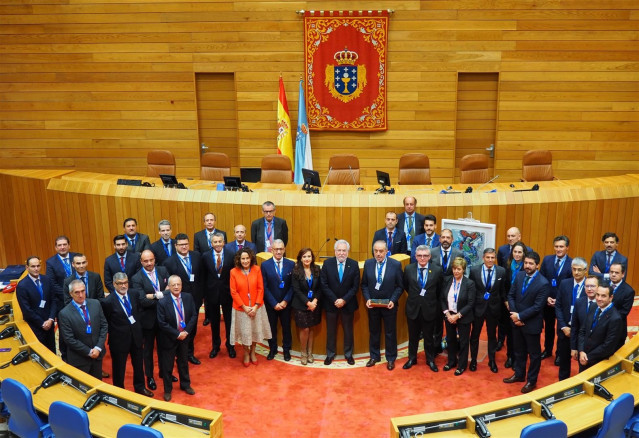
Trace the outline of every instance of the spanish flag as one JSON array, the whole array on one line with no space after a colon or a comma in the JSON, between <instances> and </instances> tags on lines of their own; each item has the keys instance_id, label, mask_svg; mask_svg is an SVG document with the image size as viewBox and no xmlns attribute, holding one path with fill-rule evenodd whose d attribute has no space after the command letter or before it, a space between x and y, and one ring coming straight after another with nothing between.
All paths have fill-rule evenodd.
<instances>
[{"instance_id":1,"label":"spanish flag","mask_svg":"<svg viewBox=\"0 0 639 438\"><path fill-rule=\"evenodd\" d=\"M277 146L278 154L288 156L293 166L294 162L290 118L287 102L283 81L280 75L279 82L279 92L277 116L277 127L278 131L277 138Z\"/></svg>"}]
</instances>

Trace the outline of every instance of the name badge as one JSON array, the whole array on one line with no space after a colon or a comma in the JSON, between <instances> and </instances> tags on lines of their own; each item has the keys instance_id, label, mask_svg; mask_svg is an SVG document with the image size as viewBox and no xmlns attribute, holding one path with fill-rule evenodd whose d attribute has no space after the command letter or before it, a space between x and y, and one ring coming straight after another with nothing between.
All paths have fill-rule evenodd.
<instances>
[{"instance_id":1,"label":"name badge","mask_svg":"<svg viewBox=\"0 0 639 438\"><path fill-rule=\"evenodd\" d=\"M92 326L88 325L86 327L86 332L87 334L91 334L92 332L91 327Z\"/></svg>"},{"instance_id":2,"label":"name badge","mask_svg":"<svg viewBox=\"0 0 639 438\"><path fill-rule=\"evenodd\" d=\"M41 300L39 306L39 308L44 308L46 304L46 300Z\"/></svg>"},{"instance_id":3,"label":"name badge","mask_svg":"<svg viewBox=\"0 0 639 438\"><path fill-rule=\"evenodd\" d=\"M190 274L189 280L190 282L194 282L195 281L195 277L194 274Z\"/></svg>"},{"instance_id":4,"label":"name badge","mask_svg":"<svg viewBox=\"0 0 639 438\"><path fill-rule=\"evenodd\" d=\"M489 300L490 296L490 293L489 292L485 292L483 297L485 301L486 300Z\"/></svg>"},{"instance_id":5,"label":"name badge","mask_svg":"<svg viewBox=\"0 0 639 438\"><path fill-rule=\"evenodd\" d=\"M218 273L217 275L219 279L221 276L222 275Z\"/></svg>"},{"instance_id":6,"label":"name badge","mask_svg":"<svg viewBox=\"0 0 639 438\"><path fill-rule=\"evenodd\" d=\"M280 280L279 287L281 289L283 289L285 286L285 284L283 280L281 282Z\"/></svg>"},{"instance_id":7,"label":"name badge","mask_svg":"<svg viewBox=\"0 0 639 438\"><path fill-rule=\"evenodd\" d=\"M311 290L310 290L307 295L307 298L310 299L311 299L313 295L313 291Z\"/></svg>"},{"instance_id":8,"label":"name badge","mask_svg":"<svg viewBox=\"0 0 639 438\"><path fill-rule=\"evenodd\" d=\"M132 315L128 317L128 318L130 322L130 324L133 324L137 321L135 319Z\"/></svg>"},{"instance_id":9,"label":"name badge","mask_svg":"<svg viewBox=\"0 0 639 438\"><path fill-rule=\"evenodd\" d=\"M425 296L425 295L427 291L426 289L421 289L420 294L420 296Z\"/></svg>"},{"instance_id":10,"label":"name badge","mask_svg":"<svg viewBox=\"0 0 639 438\"><path fill-rule=\"evenodd\" d=\"M269 249L271 245L270 241L268 240L266 240L265 245L267 249Z\"/></svg>"},{"instance_id":11,"label":"name badge","mask_svg":"<svg viewBox=\"0 0 639 438\"><path fill-rule=\"evenodd\" d=\"M573 314L574 306L571 305L570 310L570 314L572 315Z\"/></svg>"},{"instance_id":12,"label":"name badge","mask_svg":"<svg viewBox=\"0 0 639 438\"><path fill-rule=\"evenodd\" d=\"M551 282L552 287L556 287L557 285L556 279L553 278Z\"/></svg>"},{"instance_id":13,"label":"name badge","mask_svg":"<svg viewBox=\"0 0 639 438\"><path fill-rule=\"evenodd\" d=\"M180 323L180 327L184 330L186 327L186 325L184 321L181 321Z\"/></svg>"},{"instance_id":14,"label":"name badge","mask_svg":"<svg viewBox=\"0 0 639 438\"><path fill-rule=\"evenodd\" d=\"M376 290L380 290L381 285L380 283L376 283L375 288Z\"/></svg>"}]
</instances>

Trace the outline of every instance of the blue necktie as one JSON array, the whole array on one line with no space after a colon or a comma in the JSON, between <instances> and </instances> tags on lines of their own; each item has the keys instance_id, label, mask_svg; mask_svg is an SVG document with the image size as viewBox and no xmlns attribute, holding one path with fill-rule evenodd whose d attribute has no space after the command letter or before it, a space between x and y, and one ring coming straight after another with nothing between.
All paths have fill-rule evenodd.
<instances>
[{"instance_id":1,"label":"blue necktie","mask_svg":"<svg viewBox=\"0 0 639 438\"><path fill-rule=\"evenodd\" d=\"M339 278L340 282L342 282L343 276L343 264L341 263L339 263L338 268Z\"/></svg>"}]
</instances>

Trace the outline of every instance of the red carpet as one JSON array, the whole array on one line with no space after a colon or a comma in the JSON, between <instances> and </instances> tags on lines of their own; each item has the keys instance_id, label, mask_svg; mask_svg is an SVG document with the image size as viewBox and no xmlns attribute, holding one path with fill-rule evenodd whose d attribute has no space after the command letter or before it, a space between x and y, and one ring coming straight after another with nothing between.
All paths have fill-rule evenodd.
<instances>
[{"instance_id":1,"label":"red carpet","mask_svg":"<svg viewBox=\"0 0 639 438\"><path fill-rule=\"evenodd\" d=\"M371 368L363 368L364 358L358 359L355 367L350 367L341 360L326 368L317 358L312 366L303 367L295 357L287 364L280 355L273 362L260 355L258 365L246 368L241 365L242 351L239 347L237 359L230 359L224 347L216 359L208 359L211 338L209 327L198 327L196 355L203 363L198 366L190 365L192 385L196 392L196 396L188 396L174 384L173 402L201 407L222 412L225 437L253 436L258 437L388 437L390 432L390 418L400 416L462 408L498 399L519 395L522 384L506 385L500 380L513 374L511 370L503 368L505 349L497 353L499 374L492 374L487 367L487 359L480 362L477 372L466 371L462 376L455 377L452 371L442 372L446 360L445 356L438 356L436 362L440 369L439 373L433 373L426 366L422 352L417 366L407 371L401 368L405 361L406 349L401 352L395 371L389 372L384 361ZM553 359L545 359L542 364L538 385L543 386L557 381L558 368L553 365ZM629 331L636 334L639 321L638 299L629 317ZM132 376L129 367L126 385L128 389L132 388ZM104 369L110 372L110 359L107 354ZM162 399L161 389L156 392L155 399ZM578 367L573 363L573 374Z\"/></svg>"}]
</instances>

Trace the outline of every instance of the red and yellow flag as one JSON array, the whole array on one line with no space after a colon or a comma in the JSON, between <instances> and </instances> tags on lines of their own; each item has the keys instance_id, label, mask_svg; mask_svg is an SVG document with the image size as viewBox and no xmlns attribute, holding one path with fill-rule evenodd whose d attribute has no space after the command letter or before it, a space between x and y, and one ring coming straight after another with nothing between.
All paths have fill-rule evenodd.
<instances>
[{"instance_id":1,"label":"red and yellow flag","mask_svg":"<svg viewBox=\"0 0 639 438\"><path fill-rule=\"evenodd\" d=\"M280 75L279 82L279 93L277 115L277 127L278 131L277 138L277 146L278 154L288 156L292 164L294 163L290 118L286 96L282 78Z\"/></svg>"}]
</instances>

